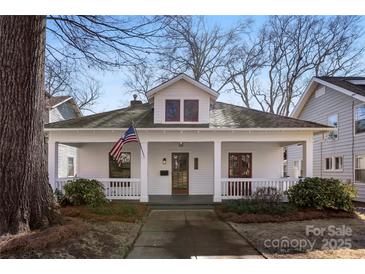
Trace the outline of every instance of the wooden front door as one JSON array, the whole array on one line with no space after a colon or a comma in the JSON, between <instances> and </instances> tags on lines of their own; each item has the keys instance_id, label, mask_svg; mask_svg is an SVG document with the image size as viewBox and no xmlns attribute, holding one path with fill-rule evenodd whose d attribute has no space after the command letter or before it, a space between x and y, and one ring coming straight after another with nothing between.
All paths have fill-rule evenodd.
<instances>
[{"instance_id":1,"label":"wooden front door","mask_svg":"<svg viewBox=\"0 0 365 274\"><path fill-rule=\"evenodd\" d=\"M189 154L187 153L172 153L172 194L175 195L188 195L189 193Z\"/></svg>"},{"instance_id":2,"label":"wooden front door","mask_svg":"<svg viewBox=\"0 0 365 274\"><path fill-rule=\"evenodd\" d=\"M228 174L229 178L252 178L252 153L229 153L229 163ZM228 182L228 193L229 195L233 194L242 196L245 195L252 195L252 183L250 182L241 183L237 182Z\"/></svg>"}]
</instances>

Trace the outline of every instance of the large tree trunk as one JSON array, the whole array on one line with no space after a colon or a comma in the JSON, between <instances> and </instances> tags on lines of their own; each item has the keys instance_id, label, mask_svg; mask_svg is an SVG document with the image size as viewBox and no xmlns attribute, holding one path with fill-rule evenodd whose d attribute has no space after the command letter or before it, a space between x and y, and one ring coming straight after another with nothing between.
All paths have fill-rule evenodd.
<instances>
[{"instance_id":1,"label":"large tree trunk","mask_svg":"<svg viewBox=\"0 0 365 274\"><path fill-rule=\"evenodd\" d=\"M48 225L59 221L59 214L48 179L43 127L44 92L45 24L45 16L0 16L0 234L9 233L13 234Z\"/></svg>"}]
</instances>

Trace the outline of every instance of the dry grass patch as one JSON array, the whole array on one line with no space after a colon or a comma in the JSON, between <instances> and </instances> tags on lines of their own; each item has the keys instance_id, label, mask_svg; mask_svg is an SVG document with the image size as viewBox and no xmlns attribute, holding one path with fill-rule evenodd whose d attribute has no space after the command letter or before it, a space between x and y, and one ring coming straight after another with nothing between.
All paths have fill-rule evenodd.
<instances>
[{"instance_id":1,"label":"dry grass patch","mask_svg":"<svg viewBox=\"0 0 365 274\"><path fill-rule=\"evenodd\" d=\"M12 236L0 242L0 246L2 246L2 251L0 254L0 258L20 258L67 259L118 258L125 258L132 246L138 234L141 224L137 223L115 222L112 221L106 222L84 221L80 219L68 218L73 220L63 226L49 228L42 231L35 231L28 234Z\"/></svg>"},{"instance_id":2,"label":"dry grass patch","mask_svg":"<svg viewBox=\"0 0 365 274\"><path fill-rule=\"evenodd\" d=\"M29 233L26 233L15 235L2 236L0 239L0 255L2 254L18 252L26 252L48 248L55 246L65 241L78 236L85 232L88 228L88 224L76 219L70 218L65 218L65 222L63 225L59 225L51 227L41 230L36 230Z\"/></svg>"},{"instance_id":3,"label":"dry grass patch","mask_svg":"<svg viewBox=\"0 0 365 274\"><path fill-rule=\"evenodd\" d=\"M72 206L61 208L61 212L64 217L65 221L63 225L55 226L42 230L33 231L29 233L10 236L4 236L0 238L0 258L124 258L132 246L141 226L142 219L146 214L148 210L148 206L140 204L136 204L121 202L108 203L108 204L96 207L82 206Z\"/></svg>"},{"instance_id":4,"label":"dry grass patch","mask_svg":"<svg viewBox=\"0 0 365 274\"><path fill-rule=\"evenodd\" d=\"M138 222L145 216L148 210L148 205L119 202L113 202L105 205L100 206L96 207L92 207L84 205L78 206L68 206L60 209L63 216L81 218L86 220L107 222L112 221L125 222L129 222L133 223Z\"/></svg>"},{"instance_id":5,"label":"dry grass patch","mask_svg":"<svg viewBox=\"0 0 365 274\"><path fill-rule=\"evenodd\" d=\"M365 216L358 214L356 218L339 218L310 220L291 222L277 223L257 223L253 224L231 223L231 226L239 233L247 239L261 252L269 258L365 258ZM331 226L337 229L350 228L351 235L329 235L329 226ZM309 225L315 228L325 229L323 235L315 235L306 231ZM349 241L350 244L349 248L343 245L343 241ZM333 241L331 246L326 245L329 241Z\"/></svg>"},{"instance_id":6,"label":"dry grass patch","mask_svg":"<svg viewBox=\"0 0 365 274\"><path fill-rule=\"evenodd\" d=\"M226 221L237 223L269 223L267 222L277 223L295 221L299 221L317 219L340 218L354 218L356 214L342 211L332 210L303 209L300 209L292 212L288 212L280 214L269 214L249 213L245 213L239 214L232 212L227 211L226 205L221 205L216 207L216 212L218 216Z\"/></svg>"}]
</instances>

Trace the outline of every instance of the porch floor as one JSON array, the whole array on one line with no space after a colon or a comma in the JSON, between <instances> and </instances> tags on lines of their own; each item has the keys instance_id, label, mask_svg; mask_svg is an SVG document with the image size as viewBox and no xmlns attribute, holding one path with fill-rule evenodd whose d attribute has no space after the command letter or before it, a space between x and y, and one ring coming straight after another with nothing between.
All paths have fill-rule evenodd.
<instances>
[{"instance_id":1,"label":"porch floor","mask_svg":"<svg viewBox=\"0 0 365 274\"><path fill-rule=\"evenodd\" d=\"M149 204L152 205L212 205L214 204L213 199L213 195L149 195Z\"/></svg>"}]
</instances>

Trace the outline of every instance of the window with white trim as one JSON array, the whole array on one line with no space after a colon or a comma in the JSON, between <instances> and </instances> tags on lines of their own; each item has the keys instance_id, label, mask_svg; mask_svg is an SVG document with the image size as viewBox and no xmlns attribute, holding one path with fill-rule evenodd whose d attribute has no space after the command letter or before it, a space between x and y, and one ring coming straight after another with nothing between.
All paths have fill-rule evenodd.
<instances>
[{"instance_id":1,"label":"window with white trim","mask_svg":"<svg viewBox=\"0 0 365 274\"><path fill-rule=\"evenodd\" d=\"M355 108L355 113L354 117L355 121L355 132L356 134L360 133L364 133L365 131L365 105L360 105Z\"/></svg>"},{"instance_id":2,"label":"window with white trim","mask_svg":"<svg viewBox=\"0 0 365 274\"><path fill-rule=\"evenodd\" d=\"M338 138L338 114L335 114L328 116L328 125L335 128L335 129L328 133L327 138L327 139L332 140L337 140Z\"/></svg>"},{"instance_id":3,"label":"window with white trim","mask_svg":"<svg viewBox=\"0 0 365 274\"><path fill-rule=\"evenodd\" d=\"M299 176L299 178L304 176L304 171L303 167L302 160L294 160L293 164L294 170L294 177L298 178Z\"/></svg>"},{"instance_id":4,"label":"window with white trim","mask_svg":"<svg viewBox=\"0 0 365 274\"><path fill-rule=\"evenodd\" d=\"M73 177L75 176L75 172L74 159L73 157L68 157L67 160L67 176L69 177Z\"/></svg>"},{"instance_id":5,"label":"window with white trim","mask_svg":"<svg viewBox=\"0 0 365 274\"><path fill-rule=\"evenodd\" d=\"M343 157L341 156L332 156L334 157L329 157L325 158L324 169L327 171L342 171L343 169Z\"/></svg>"},{"instance_id":6,"label":"window with white trim","mask_svg":"<svg viewBox=\"0 0 365 274\"><path fill-rule=\"evenodd\" d=\"M355 181L362 183L365 183L365 155L359 155L361 156L356 156L355 161Z\"/></svg>"}]
</instances>

